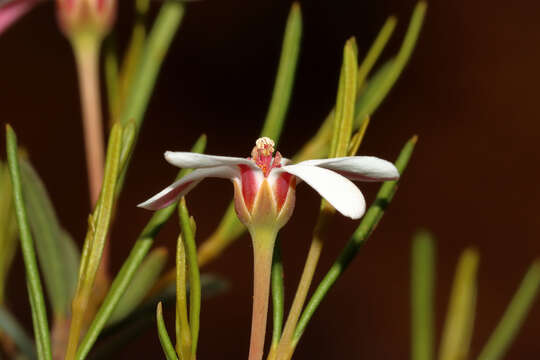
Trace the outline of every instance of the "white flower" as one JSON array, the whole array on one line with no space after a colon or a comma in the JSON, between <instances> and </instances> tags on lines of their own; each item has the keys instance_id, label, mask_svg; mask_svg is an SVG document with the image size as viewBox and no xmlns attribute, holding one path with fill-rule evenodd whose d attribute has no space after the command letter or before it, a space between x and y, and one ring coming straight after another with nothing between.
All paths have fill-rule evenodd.
<instances>
[{"instance_id":1,"label":"white flower","mask_svg":"<svg viewBox=\"0 0 540 360\"><path fill-rule=\"evenodd\" d=\"M143 208L155 210L168 206L186 194L205 178L212 177L231 179L235 188L235 205L238 216L248 227L255 224L270 223L280 228L288 221L294 207L296 182L304 181L312 187L338 211L344 215L353 219L358 219L364 214L366 205L362 192L349 180L360 181L379 181L396 180L399 176L398 170L392 163L375 157L367 156L355 156L325 159L307 160L293 165L290 160L282 158L279 152L274 153L274 142L268 138L260 138L253 149L251 158L228 157L207 155L187 152L165 152L165 158L169 163L182 168L192 168L196 170L172 184L148 200L138 205Z\"/></svg>"}]
</instances>

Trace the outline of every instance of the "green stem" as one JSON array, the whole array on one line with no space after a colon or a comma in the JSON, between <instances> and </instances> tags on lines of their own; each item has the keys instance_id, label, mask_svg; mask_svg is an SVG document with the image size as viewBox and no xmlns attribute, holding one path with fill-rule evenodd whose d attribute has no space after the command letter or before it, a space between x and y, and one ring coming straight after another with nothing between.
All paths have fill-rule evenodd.
<instances>
[{"instance_id":1,"label":"green stem","mask_svg":"<svg viewBox=\"0 0 540 360\"><path fill-rule=\"evenodd\" d=\"M271 269L274 245L277 233L270 231L264 230L256 231L251 231L253 245L254 265L254 278L253 299L252 318L249 355L249 360L261 360L263 356L266 327L268 308Z\"/></svg>"}]
</instances>

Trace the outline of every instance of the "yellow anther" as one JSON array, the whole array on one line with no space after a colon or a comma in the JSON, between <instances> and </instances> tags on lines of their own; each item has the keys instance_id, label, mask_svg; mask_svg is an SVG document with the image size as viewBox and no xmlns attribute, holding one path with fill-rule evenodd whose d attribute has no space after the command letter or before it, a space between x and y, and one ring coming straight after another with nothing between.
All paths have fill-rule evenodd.
<instances>
[{"instance_id":1,"label":"yellow anther","mask_svg":"<svg viewBox=\"0 0 540 360\"><path fill-rule=\"evenodd\" d=\"M266 156L271 156L274 152L274 148L275 144L273 140L267 137L262 137L256 140L256 148L261 151L261 155Z\"/></svg>"}]
</instances>

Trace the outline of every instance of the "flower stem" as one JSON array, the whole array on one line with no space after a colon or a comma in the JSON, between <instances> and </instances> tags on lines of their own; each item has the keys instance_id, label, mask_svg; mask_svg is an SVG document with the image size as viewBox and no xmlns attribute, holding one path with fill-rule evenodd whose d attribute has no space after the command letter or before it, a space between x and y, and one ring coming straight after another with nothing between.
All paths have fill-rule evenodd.
<instances>
[{"instance_id":1,"label":"flower stem","mask_svg":"<svg viewBox=\"0 0 540 360\"><path fill-rule=\"evenodd\" d=\"M253 243L254 261L254 280L253 299L252 320L250 341L249 360L261 360L263 356L268 308L271 268L274 245L276 237L276 233L272 231L252 231L251 234Z\"/></svg>"},{"instance_id":2,"label":"flower stem","mask_svg":"<svg viewBox=\"0 0 540 360\"><path fill-rule=\"evenodd\" d=\"M104 168L104 146L102 122L100 93L99 86L99 51L101 43L101 38L93 37L86 37L84 38L73 38L72 43L74 54L76 59L79 82L85 141L85 147L87 162L87 168L89 180L90 199L93 207L99 196Z\"/></svg>"},{"instance_id":3,"label":"flower stem","mask_svg":"<svg viewBox=\"0 0 540 360\"><path fill-rule=\"evenodd\" d=\"M326 229L328 229L328 225L334 211L324 200L323 202L316 226L314 230L312 241L298 287L286 322L285 327L276 351L275 359L281 360L284 359L290 359L294 350L294 346L292 342L294 332L300 316L319 260L326 234Z\"/></svg>"},{"instance_id":4,"label":"flower stem","mask_svg":"<svg viewBox=\"0 0 540 360\"><path fill-rule=\"evenodd\" d=\"M71 37L71 42L76 60L79 83L85 142L85 147L89 185L89 190L91 207L94 207L98 200L101 189L104 171L104 145L100 90L99 81L99 57L101 44L102 40L101 36L88 36ZM109 243L107 240L103 254L98 274L99 282L108 284L109 253Z\"/></svg>"}]
</instances>

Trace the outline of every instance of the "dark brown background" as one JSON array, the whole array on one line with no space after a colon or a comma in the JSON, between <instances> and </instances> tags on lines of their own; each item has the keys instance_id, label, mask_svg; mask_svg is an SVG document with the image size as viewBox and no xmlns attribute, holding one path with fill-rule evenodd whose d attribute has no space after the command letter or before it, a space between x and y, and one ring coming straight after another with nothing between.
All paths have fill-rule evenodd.
<instances>
[{"instance_id":1,"label":"dark brown background","mask_svg":"<svg viewBox=\"0 0 540 360\"><path fill-rule=\"evenodd\" d=\"M440 334L455 264L462 249L473 244L480 252L478 307L471 353L476 356L494 328L529 264L540 252L538 169L540 54L540 5L536 2L430 1L425 25L416 50L404 74L373 119L361 152L394 160L404 142L413 134L420 135L418 146L392 206L375 233L319 309L297 349L297 359L400 359L409 357L409 256L412 233L421 226L431 229L437 235L437 340ZM163 150L187 150L202 131L209 135L208 153L247 156L259 131L268 104L290 1L222 1L208 0L190 3L185 20L166 60L148 112L120 206L121 211L112 238L115 270L119 267L150 214L134 206L167 184L177 171L161 159ZM76 238L82 241L89 209L76 78L69 45L57 30L51 3L39 8L0 38L0 121L12 123L49 189L62 222ZM415 1L303 1L304 31L302 50L292 103L279 150L286 156L294 153L313 133L334 102L342 47L348 36L357 36L360 53L364 54L388 15L397 14L400 22L384 58L397 51ZM246 236L204 271L219 273L231 282L229 293L203 303L199 359L242 359L247 355L251 294L251 246ZM316 193L304 185L298 188L296 214L282 233L286 272L287 295L292 296L306 252L318 202ZM232 195L232 187L224 181L213 180L202 183L188 198L202 238L210 233ZM511 359L539 358L540 306L538 301L506 358ZM354 222L339 216L335 222L335 238L328 242L318 272L325 272L354 227ZM137 341L121 358L162 358L154 327L144 336L145 342ZM29 323L26 295L20 275L10 282L9 294L18 317ZM173 248L178 225L171 223L156 242ZM120 39L126 38L129 21L129 1L121 6ZM370 202L378 185L360 184ZM19 258L15 272L23 273Z\"/></svg>"}]
</instances>

